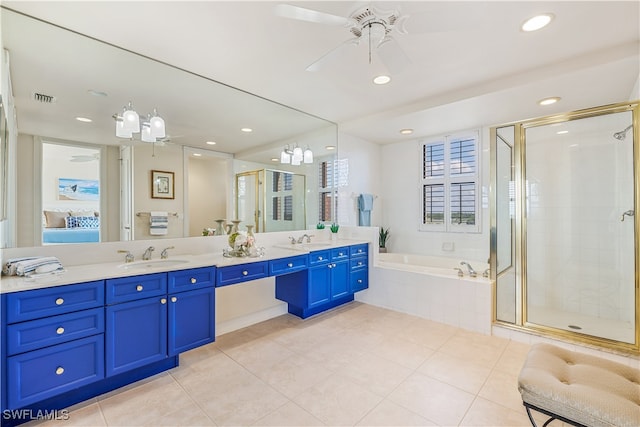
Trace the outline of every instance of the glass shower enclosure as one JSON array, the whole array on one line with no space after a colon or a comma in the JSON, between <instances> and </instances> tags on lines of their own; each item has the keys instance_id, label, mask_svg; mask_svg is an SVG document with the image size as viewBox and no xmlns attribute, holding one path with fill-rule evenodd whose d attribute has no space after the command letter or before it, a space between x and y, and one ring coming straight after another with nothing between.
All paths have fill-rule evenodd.
<instances>
[{"instance_id":1,"label":"glass shower enclosure","mask_svg":"<svg viewBox=\"0 0 640 427\"><path fill-rule=\"evenodd\" d=\"M495 320L499 323L608 347L639 351L638 280L639 178L638 103L625 103L491 128L492 158L491 272L495 281Z\"/></svg>"}]
</instances>

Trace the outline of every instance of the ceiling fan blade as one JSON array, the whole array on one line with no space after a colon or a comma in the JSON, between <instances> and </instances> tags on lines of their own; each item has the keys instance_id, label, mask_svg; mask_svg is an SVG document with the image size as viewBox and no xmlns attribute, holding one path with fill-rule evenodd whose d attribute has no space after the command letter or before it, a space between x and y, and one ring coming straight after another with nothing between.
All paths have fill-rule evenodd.
<instances>
[{"instance_id":1,"label":"ceiling fan blade","mask_svg":"<svg viewBox=\"0 0 640 427\"><path fill-rule=\"evenodd\" d=\"M376 52L377 54L390 73L395 74L399 73L408 67L411 62L408 56L397 41L393 37L388 37L377 47Z\"/></svg>"},{"instance_id":2,"label":"ceiling fan blade","mask_svg":"<svg viewBox=\"0 0 640 427\"><path fill-rule=\"evenodd\" d=\"M306 68L306 71L310 71L314 72L319 70L325 63L334 57L346 47L351 45L353 46L357 46L360 39L356 37L343 42L325 54Z\"/></svg>"},{"instance_id":3,"label":"ceiling fan blade","mask_svg":"<svg viewBox=\"0 0 640 427\"><path fill-rule=\"evenodd\" d=\"M275 15L286 18L300 20L315 23L336 26L341 26L348 27L354 24L354 21L348 18L300 7L286 4L280 4L275 7Z\"/></svg>"}]
</instances>

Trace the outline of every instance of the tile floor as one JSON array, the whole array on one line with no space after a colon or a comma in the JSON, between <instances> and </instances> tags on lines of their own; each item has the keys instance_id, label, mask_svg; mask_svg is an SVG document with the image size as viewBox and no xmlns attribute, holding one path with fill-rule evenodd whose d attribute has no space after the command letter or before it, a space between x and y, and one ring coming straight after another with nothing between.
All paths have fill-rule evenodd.
<instances>
[{"instance_id":1,"label":"tile floor","mask_svg":"<svg viewBox=\"0 0 640 427\"><path fill-rule=\"evenodd\" d=\"M32 423L27 425L102 426L355 426L530 426L517 389L517 375L530 346L502 338L486 336L416 317L356 302L303 321L291 315L284 315L219 337L215 343L184 353L177 368L70 408L69 420ZM552 426L562 425L555 420Z\"/></svg>"}]
</instances>

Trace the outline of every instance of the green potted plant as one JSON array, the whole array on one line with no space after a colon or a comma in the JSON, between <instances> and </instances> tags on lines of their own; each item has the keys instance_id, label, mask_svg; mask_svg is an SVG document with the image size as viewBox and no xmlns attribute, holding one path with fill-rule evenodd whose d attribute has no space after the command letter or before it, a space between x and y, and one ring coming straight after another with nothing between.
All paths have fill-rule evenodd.
<instances>
[{"instance_id":1,"label":"green potted plant","mask_svg":"<svg viewBox=\"0 0 640 427\"><path fill-rule=\"evenodd\" d=\"M320 230L324 230L325 228L325 224L321 222L319 222L318 224L317 222L316 229Z\"/></svg>"},{"instance_id":2,"label":"green potted plant","mask_svg":"<svg viewBox=\"0 0 640 427\"><path fill-rule=\"evenodd\" d=\"M386 243L389 237L389 231L388 227L386 230L382 227L380 227L379 234L379 252L387 252Z\"/></svg>"},{"instance_id":3,"label":"green potted plant","mask_svg":"<svg viewBox=\"0 0 640 427\"><path fill-rule=\"evenodd\" d=\"M332 223L330 227L331 235L332 240L337 240L337 234L339 229L339 225L335 223Z\"/></svg>"}]
</instances>

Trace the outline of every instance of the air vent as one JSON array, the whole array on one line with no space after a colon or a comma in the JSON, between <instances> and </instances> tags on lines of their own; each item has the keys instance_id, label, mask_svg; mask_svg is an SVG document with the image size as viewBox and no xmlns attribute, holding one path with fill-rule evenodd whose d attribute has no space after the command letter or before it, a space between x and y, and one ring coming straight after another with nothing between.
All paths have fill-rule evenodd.
<instances>
[{"instance_id":1,"label":"air vent","mask_svg":"<svg viewBox=\"0 0 640 427\"><path fill-rule=\"evenodd\" d=\"M38 102L50 104L51 103L55 103L57 99L53 96L35 92L33 94L33 99Z\"/></svg>"}]
</instances>

